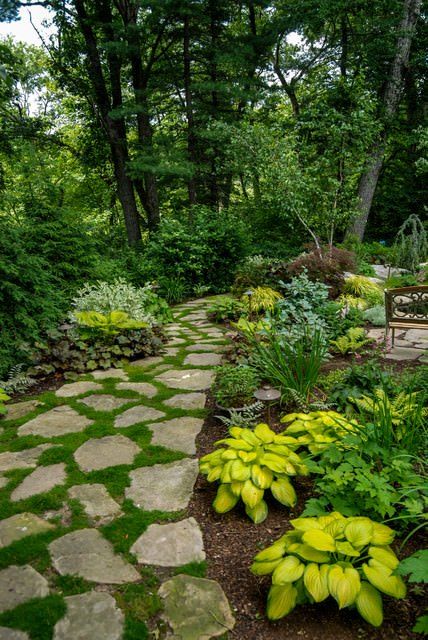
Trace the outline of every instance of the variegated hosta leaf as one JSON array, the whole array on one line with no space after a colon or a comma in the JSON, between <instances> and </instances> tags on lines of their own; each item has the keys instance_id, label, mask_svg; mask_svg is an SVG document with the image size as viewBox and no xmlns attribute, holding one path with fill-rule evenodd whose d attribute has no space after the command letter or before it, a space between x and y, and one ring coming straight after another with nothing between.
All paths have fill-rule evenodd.
<instances>
[{"instance_id":1,"label":"variegated hosta leaf","mask_svg":"<svg viewBox=\"0 0 428 640\"><path fill-rule=\"evenodd\" d=\"M290 583L283 585L272 585L268 594L267 611L267 617L271 620L277 620L285 616L292 611L296 604L297 598L297 589Z\"/></svg>"},{"instance_id":2,"label":"variegated hosta leaf","mask_svg":"<svg viewBox=\"0 0 428 640\"><path fill-rule=\"evenodd\" d=\"M373 533L373 523L369 518L359 517L349 519L344 531L346 539L356 548L365 546L370 543Z\"/></svg>"},{"instance_id":3,"label":"variegated hosta leaf","mask_svg":"<svg viewBox=\"0 0 428 640\"><path fill-rule=\"evenodd\" d=\"M263 498L264 490L258 488L253 484L251 480L247 480L244 484L241 493L241 497L244 503L252 510Z\"/></svg>"},{"instance_id":4,"label":"variegated hosta leaf","mask_svg":"<svg viewBox=\"0 0 428 640\"><path fill-rule=\"evenodd\" d=\"M235 506L239 499L239 497L235 496L230 489L230 486L227 484L223 484L219 486L216 497L213 503L213 507L217 513L225 513L231 510Z\"/></svg>"},{"instance_id":5,"label":"variegated hosta leaf","mask_svg":"<svg viewBox=\"0 0 428 640\"><path fill-rule=\"evenodd\" d=\"M360 556L360 552L353 547L348 541L336 541L336 548L337 552L345 556L355 557L359 557Z\"/></svg>"},{"instance_id":6,"label":"variegated hosta leaf","mask_svg":"<svg viewBox=\"0 0 428 640\"><path fill-rule=\"evenodd\" d=\"M293 487L290 482L286 479L280 479L273 482L270 487L272 493L276 500L282 504L286 506L294 506L297 501L297 496L295 491Z\"/></svg>"},{"instance_id":7,"label":"variegated hosta leaf","mask_svg":"<svg viewBox=\"0 0 428 640\"><path fill-rule=\"evenodd\" d=\"M272 583L275 585L280 585L297 581L303 574L305 569L305 565L300 560L294 556L287 556L282 560L273 573L272 578Z\"/></svg>"},{"instance_id":8,"label":"variegated hosta leaf","mask_svg":"<svg viewBox=\"0 0 428 640\"><path fill-rule=\"evenodd\" d=\"M268 514L268 508L266 503L262 498L256 505L255 507L251 508L247 505L245 509L246 513L255 524L259 524L265 520Z\"/></svg>"},{"instance_id":9,"label":"variegated hosta leaf","mask_svg":"<svg viewBox=\"0 0 428 640\"><path fill-rule=\"evenodd\" d=\"M295 529L306 532L312 530L318 530L322 529L322 525L319 523L317 518L313 517L309 517L305 518L298 518L289 521Z\"/></svg>"},{"instance_id":10,"label":"variegated hosta leaf","mask_svg":"<svg viewBox=\"0 0 428 640\"><path fill-rule=\"evenodd\" d=\"M395 536L395 532L389 527L383 524L379 523L373 522L373 532L371 542L373 545L382 546L391 544Z\"/></svg>"},{"instance_id":11,"label":"variegated hosta leaf","mask_svg":"<svg viewBox=\"0 0 428 640\"><path fill-rule=\"evenodd\" d=\"M245 465L241 460L233 460L230 470L230 476L232 481L244 482L249 479L251 474L251 470L249 466Z\"/></svg>"},{"instance_id":12,"label":"variegated hosta leaf","mask_svg":"<svg viewBox=\"0 0 428 640\"><path fill-rule=\"evenodd\" d=\"M290 547L289 552L291 550L302 558L311 562L320 563L328 563L330 560L330 555L328 552L322 551L317 550L307 544L296 544L292 550Z\"/></svg>"},{"instance_id":13,"label":"variegated hosta leaf","mask_svg":"<svg viewBox=\"0 0 428 640\"><path fill-rule=\"evenodd\" d=\"M329 595L328 583L329 565L325 564L321 566L315 563L309 563L305 569L304 578L304 584L307 590L315 602L320 602L326 599Z\"/></svg>"},{"instance_id":14,"label":"variegated hosta leaf","mask_svg":"<svg viewBox=\"0 0 428 640\"><path fill-rule=\"evenodd\" d=\"M357 596L355 603L358 611L363 618L370 624L378 628L382 624L383 618L383 608L381 595L380 595L378 590L369 583L365 581L362 581L360 590Z\"/></svg>"},{"instance_id":15,"label":"variegated hosta leaf","mask_svg":"<svg viewBox=\"0 0 428 640\"><path fill-rule=\"evenodd\" d=\"M336 551L335 541L333 537L327 533L321 530L312 530L306 531L303 535L303 541L310 546L319 551Z\"/></svg>"},{"instance_id":16,"label":"variegated hosta leaf","mask_svg":"<svg viewBox=\"0 0 428 640\"><path fill-rule=\"evenodd\" d=\"M386 547L377 547L371 546L368 550L369 556L376 560L390 569L395 570L399 563L399 560L391 549Z\"/></svg>"},{"instance_id":17,"label":"variegated hosta leaf","mask_svg":"<svg viewBox=\"0 0 428 640\"><path fill-rule=\"evenodd\" d=\"M251 566L251 572L255 575L261 576L271 574L283 559L279 558L276 560L260 562L254 562Z\"/></svg>"},{"instance_id":18,"label":"variegated hosta leaf","mask_svg":"<svg viewBox=\"0 0 428 640\"><path fill-rule=\"evenodd\" d=\"M275 560L279 558L281 559L285 552L286 548L286 542L282 537L273 544L265 549L261 551L255 556L254 561L257 562L262 562Z\"/></svg>"},{"instance_id":19,"label":"variegated hosta leaf","mask_svg":"<svg viewBox=\"0 0 428 640\"><path fill-rule=\"evenodd\" d=\"M375 560L370 560L368 564L363 564L362 567L364 573L368 581L381 592L398 599L404 598L406 594L406 587L401 577L399 576L392 575L392 570L379 562Z\"/></svg>"},{"instance_id":20,"label":"variegated hosta leaf","mask_svg":"<svg viewBox=\"0 0 428 640\"><path fill-rule=\"evenodd\" d=\"M270 488L274 478L273 472L266 467L260 467L259 465L253 464L251 467L251 477L252 481L258 488L262 489L266 489Z\"/></svg>"},{"instance_id":21,"label":"variegated hosta leaf","mask_svg":"<svg viewBox=\"0 0 428 640\"><path fill-rule=\"evenodd\" d=\"M273 442L275 436L275 432L271 430L267 424L261 424L257 425L254 430L255 435L264 443L268 444Z\"/></svg>"},{"instance_id":22,"label":"variegated hosta leaf","mask_svg":"<svg viewBox=\"0 0 428 640\"><path fill-rule=\"evenodd\" d=\"M358 571L351 567L343 569L340 565L334 565L329 569L328 580L328 587L330 593L338 603L340 609L351 605L354 603L360 588L360 579Z\"/></svg>"}]
</instances>

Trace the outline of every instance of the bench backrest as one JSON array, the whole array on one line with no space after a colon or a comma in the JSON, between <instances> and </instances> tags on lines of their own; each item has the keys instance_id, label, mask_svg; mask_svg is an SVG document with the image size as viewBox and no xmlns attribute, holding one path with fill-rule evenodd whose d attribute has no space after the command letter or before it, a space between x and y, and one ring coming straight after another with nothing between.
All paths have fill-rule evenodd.
<instances>
[{"instance_id":1,"label":"bench backrest","mask_svg":"<svg viewBox=\"0 0 428 640\"><path fill-rule=\"evenodd\" d=\"M393 289L385 290L385 299L386 317L387 323L395 321L410 322L413 324L428 325L428 285L422 285L420 286L403 287Z\"/></svg>"}]
</instances>

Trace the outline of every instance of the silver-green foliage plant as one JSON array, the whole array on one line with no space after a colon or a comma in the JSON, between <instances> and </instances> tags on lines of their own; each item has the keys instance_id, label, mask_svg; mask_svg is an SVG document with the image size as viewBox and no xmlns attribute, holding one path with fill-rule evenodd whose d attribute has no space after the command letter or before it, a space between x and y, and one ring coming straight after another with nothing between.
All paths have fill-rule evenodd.
<instances>
[{"instance_id":1,"label":"silver-green foliage plant","mask_svg":"<svg viewBox=\"0 0 428 640\"><path fill-rule=\"evenodd\" d=\"M4 392L8 393L13 392L22 392L26 390L30 387L35 384L36 381L30 376L25 372L23 364L17 364L12 367L9 372L6 380L0 380L0 386Z\"/></svg>"},{"instance_id":2,"label":"silver-green foliage plant","mask_svg":"<svg viewBox=\"0 0 428 640\"><path fill-rule=\"evenodd\" d=\"M95 311L104 314L119 310L127 313L130 319L151 324L156 321L164 322L171 319L167 303L157 296L149 282L142 287L137 287L120 278L112 283L98 281L92 284L87 282L78 292L72 302L73 311L70 318L75 321L78 312Z\"/></svg>"},{"instance_id":3,"label":"silver-green foliage plant","mask_svg":"<svg viewBox=\"0 0 428 640\"><path fill-rule=\"evenodd\" d=\"M428 254L428 235L423 223L416 214L411 214L405 221L398 231L393 245L394 253L394 261L396 265L409 270L413 273L417 273L421 263L427 260Z\"/></svg>"},{"instance_id":4,"label":"silver-green foliage plant","mask_svg":"<svg viewBox=\"0 0 428 640\"><path fill-rule=\"evenodd\" d=\"M384 305L376 305L363 312L364 319L371 323L372 325L377 326L385 326L386 322L386 318L385 309Z\"/></svg>"}]
</instances>

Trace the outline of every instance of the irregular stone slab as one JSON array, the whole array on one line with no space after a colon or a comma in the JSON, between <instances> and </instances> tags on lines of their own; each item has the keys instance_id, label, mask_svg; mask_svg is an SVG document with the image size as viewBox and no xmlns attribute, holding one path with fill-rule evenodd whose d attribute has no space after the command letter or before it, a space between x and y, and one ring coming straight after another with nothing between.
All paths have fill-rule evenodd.
<instances>
[{"instance_id":1,"label":"irregular stone slab","mask_svg":"<svg viewBox=\"0 0 428 640\"><path fill-rule=\"evenodd\" d=\"M74 453L74 458L81 469L86 472L103 469L113 466L132 464L135 456L141 451L138 445L130 439L121 435L115 436L106 436L102 438L94 438L87 441L78 448Z\"/></svg>"},{"instance_id":2,"label":"irregular stone slab","mask_svg":"<svg viewBox=\"0 0 428 640\"><path fill-rule=\"evenodd\" d=\"M204 390L210 387L214 378L214 373L208 370L190 369L172 370L174 369L163 372L155 378L167 386L173 388L193 390Z\"/></svg>"},{"instance_id":3,"label":"irregular stone slab","mask_svg":"<svg viewBox=\"0 0 428 640\"><path fill-rule=\"evenodd\" d=\"M70 498L75 499L81 502L85 512L90 518L100 520L104 523L109 521L122 514L120 506L109 494L103 484L83 484L73 486L67 491Z\"/></svg>"},{"instance_id":4,"label":"irregular stone slab","mask_svg":"<svg viewBox=\"0 0 428 640\"><path fill-rule=\"evenodd\" d=\"M164 607L163 617L172 629L175 637L181 640L208 640L215 637L222 636L229 630L233 629L235 623L226 596L218 583L214 581L181 574L170 579L161 586L158 592L163 601Z\"/></svg>"},{"instance_id":5,"label":"irregular stone slab","mask_svg":"<svg viewBox=\"0 0 428 640\"><path fill-rule=\"evenodd\" d=\"M129 379L127 374L124 370L120 368L116 368L112 367L104 370L100 369L91 372L91 375L97 380L102 380L112 378L120 379L125 381Z\"/></svg>"},{"instance_id":6,"label":"irregular stone slab","mask_svg":"<svg viewBox=\"0 0 428 640\"><path fill-rule=\"evenodd\" d=\"M198 473L198 464L196 459L185 458L185 459L166 464L157 464L151 467L141 467L130 472L131 486L125 489L126 498L131 499L137 507L148 511L152 510L169 511L173 512L185 509L188 505Z\"/></svg>"},{"instance_id":7,"label":"irregular stone slab","mask_svg":"<svg viewBox=\"0 0 428 640\"><path fill-rule=\"evenodd\" d=\"M5 627L0 627L0 640L30 640L28 634L22 631Z\"/></svg>"},{"instance_id":8,"label":"irregular stone slab","mask_svg":"<svg viewBox=\"0 0 428 640\"><path fill-rule=\"evenodd\" d=\"M15 502L38 494L47 492L56 486L64 484L66 478L65 463L59 463L47 466L41 466L37 468L29 475L14 490L11 495L11 501Z\"/></svg>"},{"instance_id":9,"label":"irregular stone slab","mask_svg":"<svg viewBox=\"0 0 428 640\"><path fill-rule=\"evenodd\" d=\"M403 361L407 361L416 360L421 355L421 351L417 349L409 347L408 348L404 347L394 347L390 352L386 353L385 358L391 360Z\"/></svg>"},{"instance_id":10,"label":"irregular stone slab","mask_svg":"<svg viewBox=\"0 0 428 640\"><path fill-rule=\"evenodd\" d=\"M184 361L184 365L185 364L200 366L216 366L220 364L222 360L222 356L220 354L212 353L192 353L187 356Z\"/></svg>"},{"instance_id":11,"label":"irregular stone slab","mask_svg":"<svg viewBox=\"0 0 428 640\"><path fill-rule=\"evenodd\" d=\"M53 640L121 640L123 631L124 616L121 610L117 607L115 599L109 593L92 591L87 593L66 597L67 614L55 624Z\"/></svg>"},{"instance_id":12,"label":"irregular stone slab","mask_svg":"<svg viewBox=\"0 0 428 640\"><path fill-rule=\"evenodd\" d=\"M51 448L55 445L49 444L43 444L25 450L14 452L5 452L0 454L0 471L2 472L17 469L34 468L40 455L46 450Z\"/></svg>"},{"instance_id":13,"label":"irregular stone slab","mask_svg":"<svg viewBox=\"0 0 428 640\"><path fill-rule=\"evenodd\" d=\"M419 343L428 342L428 330L420 329L411 329L406 332L405 337L407 341L414 343ZM428 349L428 343L427 346Z\"/></svg>"},{"instance_id":14,"label":"irregular stone slab","mask_svg":"<svg viewBox=\"0 0 428 640\"><path fill-rule=\"evenodd\" d=\"M167 332L181 330L182 327L183 326L177 323L173 323L173 324L168 325L165 330Z\"/></svg>"},{"instance_id":15,"label":"irregular stone slab","mask_svg":"<svg viewBox=\"0 0 428 640\"><path fill-rule=\"evenodd\" d=\"M147 425L152 432L151 444L162 446L171 450L191 454L196 454L196 448L195 440L202 428L204 421L200 419L191 417L181 417L158 423Z\"/></svg>"},{"instance_id":16,"label":"irregular stone slab","mask_svg":"<svg viewBox=\"0 0 428 640\"><path fill-rule=\"evenodd\" d=\"M18 428L18 435L37 435L45 437L53 437L66 435L70 433L81 432L94 422L81 415L76 411L67 405L62 405L52 409L45 413L41 414Z\"/></svg>"},{"instance_id":17,"label":"irregular stone slab","mask_svg":"<svg viewBox=\"0 0 428 640\"><path fill-rule=\"evenodd\" d=\"M165 356L174 357L178 354L179 350L179 348L177 347L168 347L163 350L163 352Z\"/></svg>"},{"instance_id":18,"label":"irregular stone slab","mask_svg":"<svg viewBox=\"0 0 428 640\"><path fill-rule=\"evenodd\" d=\"M154 397L158 392L157 388L153 385L149 383L143 382L121 382L116 385L117 390L129 390L134 391L149 398ZM128 399L128 403L133 400Z\"/></svg>"},{"instance_id":19,"label":"irregular stone slab","mask_svg":"<svg viewBox=\"0 0 428 640\"><path fill-rule=\"evenodd\" d=\"M181 521L167 524L152 524L147 529L137 540L129 550L137 557L139 563L169 567L176 567L192 562L201 562L205 560L205 553L203 547L202 533L195 519L191 517Z\"/></svg>"},{"instance_id":20,"label":"irregular stone slab","mask_svg":"<svg viewBox=\"0 0 428 640\"><path fill-rule=\"evenodd\" d=\"M146 357L141 359L135 360L129 363L131 366L144 367L149 367L153 365L158 364L164 360L161 356L149 356L151 357Z\"/></svg>"},{"instance_id":21,"label":"irregular stone slab","mask_svg":"<svg viewBox=\"0 0 428 640\"><path fill-rule=\"evenodd\" d=\"M21 539L27 536L41 533L56 528L52 524L47 522L36 515L31 513L19 513L1 521L0 522L0 548L6 547L13 542Z\"/></svg>"},{"instance_id":22,"label":"irregular stone slab","mask_svg":"<svg viewBox=\"0 0 428 640\"><path fill-rule=\"evenodd\" d=\"M165 416L165 413L153 408L142 405L138 405L129 409L115 418L114 426L117 428L123 428L142 422L146 422L150 420L156 420Z\"/></svg>"},{"instance_id":23,"label":"irregular stone slab","mask_svg":"<svg viewBox=\"0 0 428 640\"><path fill-rule=\"evenodd\" d=\"M87 381L79 381L64 385L55 392L55 396L64 398L69 397L77 396L86 393L90 391L97 391L102 389L101 385L95 382Z\"/></svg>"},{"instance_id":24,"label":"irregular stone slab","mask_svg":"<svg viewBox=\"0 0 428 640\"><path fill-rule=\"evenodd\" d=\"M197 321L206 320L208 315L204 312L196 312L182 317L179 319L184 322L193 323L193 321Z\"/></svg>"},{"instance_id":25,"label":"irregular stone slab","mask_svg":"<svg viewBox=\"0 0 428 640\"><path fill-rule=\"evenodd\" d=\"M37 400L29 400L7 405L8 412L4 419L8 420L16 420L21 418L33 411L37 408L44 405L43 403Z\"/></svg>"},{"instance_id":26,"label":"irregular stone slab","mask_svg":"<svg viewBox=\"0 0 428 640\"><path fill-rule=\"evenodd\" d=\"M206 402L206 394L199 392L193 392L189 393L178 394L164 401L164 404L170 407L185 409L204 409Z\"/></svg>"},{"instance_id":27,"label":"irregular stone slab","mask_svg":"<svg viewBox=\"0 0 428 640\"><path fill-rule=\"evenodd\" d=\"M80 402L98 411L113 411L118 408L133 401L129 398L120 398L107 394L95 394L82 399Z\"/></svg>"},{"instance_id":28,"label":"irregular stone slab","mask_svg":"<svg viewBox=\"0 0 428 640\"><path fill-rule=\"evenodd\" d=\"M200 343L196 344L190 345L186 347L186 350L190 352L217 352L222 351L224 347L222 345L216 344L203 343Z\"/></svg>"},{"instance_id":29,"label":"irregular stone slab","mask_svg":"<svg viewBox=\"0 0 428 640\"><path fill-rule=\"evenodd\" d=\"M379 340L385 338L385 328L372 328L374 329L370 329L367 333L367 337L372 339Z\"/></svg>"},{"instance_id":30,"label":"irregular stone slab","mask_svg":"<svg viewBox=\"0 0 428 640\"><path fill-rule=\"evenodd\" d=\"M104 538L97 529L81 529L62 536L49 544L49 550L54 568L62 575L76 575L93 582L113 584L120 584L139 580L140 576L133 566L127 562L119 555L115 554L111 543Z\"/></svg>"},{"instance_id":31,"label":"irregular stone slab","mask_svg":"<svg viewBox=\"0 0 428 640\"><path fill-rule=\"evenodd\" d=\"M49 595L48 581L29 565L17 566L14 565L0 571L0 613L14 608L34 598L42 598Z\"/></svg>"},{"instance_id":32,"label":"irregular stone slab","mask_svg":"<svg viewBox=\"0 0 428 640\"><path fill-rule=\"evenodd\" d=\"M185 343L187 341L183 338L175 337L172 338L168 340L168 345L180 345Z\"/></svg>"}]
</instances>

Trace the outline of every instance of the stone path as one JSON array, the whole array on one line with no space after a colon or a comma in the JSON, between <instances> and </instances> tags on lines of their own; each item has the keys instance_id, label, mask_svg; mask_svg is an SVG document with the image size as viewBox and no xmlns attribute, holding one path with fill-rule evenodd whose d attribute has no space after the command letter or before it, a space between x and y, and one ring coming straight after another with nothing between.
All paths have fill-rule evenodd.
<instances>
[{"instance_id":1,"label":"stone path","mask_svg":"<svg viewBox=\"0 0 428 640\"><path fill-rule=\"evenodd\" d=\"M0 448L0 507L4 505L4 519L0 521L0 614L38 598L60 594L66 611L50 624L53 640L121 640L127 636L124 628L139 616L147 594L147 570L163 576L163 583L156 588L163 606L161 623L154 631L155 637L185 640L208 640L223 635L235 625L225 594L217 582L177 572L177 567L205 561L202 533L196 520L185 515L197 476L196 439L204 423L206 392L213 380L213 368L221 362L225 341L223 333L209 322L206 315L207 300L195 300L174 308L174 322L165 328L169 339L161 355L137 360L122 369L99 370L81 380L63 385L54 393L44 394L41 398L11 405L0 440L9 444ZM32 637L27 625L11 629L0 620L0 639L24 640ZM142 596L135 597L136 613L119 591L128 584ZM72 582L62 590L57 585L61 575ZM39 564L40 548L46 549L43 563ZM8 555L10 548L20 552Z\"/></svg>"},{"instance_id":2,"label":"stone path","mask_svg":"<svg viewBox=\"0 0 428 640\"><path fill-rule=\"evenodd\" d=\"M396 331L394 343L394 347L388 349L385 355L385 359L400 361L417 361L423 363L428 363L428 329L410 329L408 330ZM384 341L385 335L385 328L375 328L368 331L368 336L380 342Z\"/></svg>"}]
</instances>

